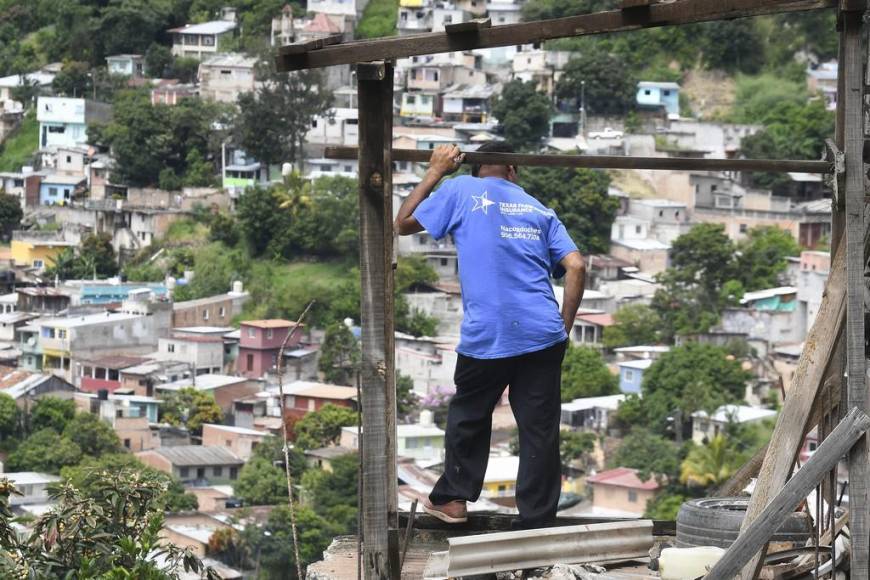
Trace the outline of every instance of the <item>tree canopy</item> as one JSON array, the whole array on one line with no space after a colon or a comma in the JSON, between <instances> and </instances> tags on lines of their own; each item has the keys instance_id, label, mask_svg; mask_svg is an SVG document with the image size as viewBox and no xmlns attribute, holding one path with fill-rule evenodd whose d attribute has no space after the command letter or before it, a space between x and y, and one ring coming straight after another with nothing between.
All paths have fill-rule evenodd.
<instances>
[{"instance_id":1,"label":"tree canopy","mask_svg":"<svg viewBox=\"0 0 870 580\"><path fill-rule=\"evenodd\" d=\"M352 409L331 404L327 404L316 411L307 414L293 425L296 445L304 450L324 447L338 443L341 433L341 428L345 426L354 426L358 424L357 412Z\"/></svg>"},{"instance_id":2,"label":"tree canopy","mask_svg":"<svg viewBox=\"0 0 870 580\"><path fill-rule=\"evenodd\" d=\"M583 103L588 114L603 115L622 115L634 108L638 79L622 58L597 47L593 46L580 55L570 60L566 65L562 75L556 86L556 94L559 98L573 101L578 107Z\"/></svg>"},{"instance_id":3,"label":"tree canopy","mask_svg":"<svg viewBox=\"0 0 870 580\"><path fill-rule=\"evenodd\" d=\"M604 329L603 343L606 348L611 349L627 346L646 345L655 345L661 341L660 327L661 321L656 311L644 304L629 304L618 309L613 316L614 324Z\"/></svg>"},{"instance_id":4,"label":"tree canopy","mask_svg":"<svg viewBox=\"0 0 870 580\"><path fill-rule=\"evenodd\" d=\"M618 385L618 377L610 372L600 352L590 347L571 345L567 350L562 366L562 374L561 397L563 402L567 402L577 398L611 395L619 392Z\"/></svg>"},{"instance_id":5,"label":"tree canopy","mask_svg":"<svg viewBox=\"0 0 870 580\"><path fill-rule=\"evenodd\" d=\"M198 435L202 434L202 426L206 423L220 423L223 418L223 412L215 401L214 396L211 392L201 391L193 387L187 387L176 391L172 391L163 398L163 404L160 408L160 416L161 420L173 425L186 427L192 434Z\"/></svg>"},{"instance_id":6,"label":"tree canopy","mask_svg":"<svg viewBox=\"0 0 870 580\"><path fill-rule=\"evenodd\" d=\"M519 150L528 149L537 149L550 130L550 119L553 107L551 101L545 94L538 92L534 81L526 82L516 79L505 84L500 95L492 104L492 114L498 121L506 141L515 148Z\"/></svg>"}]
</instances>

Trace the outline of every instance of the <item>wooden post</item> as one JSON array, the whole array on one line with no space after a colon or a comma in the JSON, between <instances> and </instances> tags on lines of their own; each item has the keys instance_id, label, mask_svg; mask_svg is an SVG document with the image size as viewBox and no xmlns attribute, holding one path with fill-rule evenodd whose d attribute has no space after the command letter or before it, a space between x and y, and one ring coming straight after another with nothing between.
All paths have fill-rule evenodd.
<instances>
[{"instance_id":1,"label":"wooden post","mask_svg":"<svg viewBox=\"0 0 870 580\"><path fill-rule=\"evenodd\" d=\"M864 215L864 167L863 160L864 138L863 99L864 78L862 40L862 11L842 12L842 40L844 62L844 124L843 128L846 174L845 211L845 240L847 252L846 325L846 340L848 403L850 410L857 408L865 412L870 411L866 382L864 279L865 232ZM849 492L851 547L851 578L870 578L870 510L868 492L870 488L867 439L866 435L858 440L849 455Z\"/></svg>"},{"instance_id":2,"label":"wooden post","mask_svg":"<svg viewBox=\"0 0 870 580\"><path fill-rule=\"evenodd\" d=\"M398 541L396 450L396 399L395 394L394 303L391 160L393 93L393 66L388 63L365 63L357 67L359 108L359 146L360 256L362 349L361 382L362 405L363 509L362 518L364 575L367 580L390 580L398 578Z\"/></svg>"}]
</instances>

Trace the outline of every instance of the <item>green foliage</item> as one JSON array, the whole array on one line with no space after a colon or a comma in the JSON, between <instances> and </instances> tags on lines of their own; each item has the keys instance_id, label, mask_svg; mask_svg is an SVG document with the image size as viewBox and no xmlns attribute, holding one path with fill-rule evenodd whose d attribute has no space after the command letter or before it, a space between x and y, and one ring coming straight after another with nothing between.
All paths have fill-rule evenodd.
<instances>
[{"instance_id":1,"label":"green foliage","mask_svg":"<svg viewBox=\"0 0 870 580\"><path fill-rule=\"evenodd\" d=\"M239 109L234 122L237 143L257 160L267 165L280 164L286 162L301 164L302 147L313 117L326 112L331 104L332 96L322 83L322 76L320 70L310 70L280 74L261 66L260 77L264 81L256 92L240 94L238 101Z\"/></svg>"},{"instance_id":2,"label":"green foliage","mask_svg":"<svg viewBox=\"0 0 870 580\"><path fill-rule=\"evenodd\" d=\"M739 280L746 291L752 291L779 286L781 281L780 277L786 270L788 263L786 258L792 256L799 256L801 249L791 233L776 226L760 226L748 230L746 238L737 244L736 270Z\"/></svg>"},{"instance_id":3,"label":"green foliage","mask_svg":"<svg viewBox=\"0 0 870 580\"><path fill-rule=\"evenodd\" d=\"M656 520L675 521L681 505L689 498L679 493L666 491L656 495L654 498L648 501L643 517Z\"/></svg>"},{"instance_id":4,"label":"green foliage","mask_svg":"<svg viewBox=\"0 0 870 580\"><path fill-rule=\"evenodd\" d=\"M357 412L352 409L331 404L326 404L318 410L307 414L294 424L295 441L297 446L305 450L325 447L337 443L340 437L342 426L354 426L358 424Z\"/></svg>"},{"instance_id":5,"label":"green foliage","mask_svg":"<svg viewBox=\"0 0 870 580\"><path fill-rule=\"evenodd\" d=\"M728 481L744 462L745 458L735 451L727 438L723 434L715 437L705 445L694 445L681 465L680 482L692 486L707 488L718 486Z\"/></svg>"},{"instance_id":6,"label":"green foliage","mask_svg":"<svg viewBox=\"0 0 870 580\"><path fill-rule=\"evenodd\" d=\"M160 420L172 425L186 427L193 435L201 435L203 423L214 423L219 424L223 418L223 412L216 402L212 393L198 390L192 386L170 392L163 399L163 404L160 408Z\"/></svg>"},{"instance_id":7,"label":"green foliage","mask_svg":"<svg viewBox=\"0 0 870 580\"><path fill-rule=\"evenodd\" d=\"M562 76L556 85L556 95L562 99L570 99L579 105L585 88L585 106L588 113L599 115L623 115L634 107L638 78L623 59L616 55L597 48L592 48L578 57L572 58L566 65Z\"/></svg>"},{"instance_id":8,"label":"green foliage","mask_svg":"<svg viewBox=\"0 0 870 580\"><path fill-rule=\"evenodd\" d=\"M571 236L583 253L606 253L609 249L611 229L619 204L618 200L607 195L610 178L603 172L589 169L547 168L540 167L528 168L519 168L519 184L531 195L555 211Z\"/></svg>"},{"instance_id":9,"label":"green foliage","mask_svg":"<svg viewBox=\"0 0 870 580\"><path fill-rule=\"evenodd\" d=\"M656 311L646 305L640 304L630 304L620 308L614 315L614 324L604 330L603 344L606 348L611 349L627 346L646 345L654 345L660 342L660 329L661 321Z\"/></svg>"},{"instance_id":10,"label":"green foliage","mask_svg":"<svg viewBox=\"0 0 870 580\"><path fill-rule=\"evenodd\" d=\"M124 452L103 454L99 457L84 457L80 463L62 468L60 474L64 481L85 495L92 493L91 486L100 481L96 475L110 476L118 472L139 473L144 477L155 479L165 484L166 490L156 502L162 511L173 512L195 511L198 507L198 502L196 496L186 492L182 484L170 475L145 465L133 454Z\"/></svg>"},{"instance_id":11,"label":"green foliage","mask_svg":"<svg viewBox=\"0 0 870 580\"><path fill-rule=\"evenodd\" d=\"M173 57L170 48L161 44L156 43L152 43L145 53L145 70L146 74L153 78L163 78L170 68L173 62Z\"/></svg>"},{"instance_id":12,"label":"green foliage","mask_svg":"<svg viewBox=\"0 0 870 580\"><path fill-rule=\"evenodd\" d=\"M11 237L12 231L19 227L23 214L20 202L17 197L0 193L0 235L2 239L8 241Z\"/></svg>"},{"instance_id":13,"label":"green foliage","mask_svg":"<svg viewBox=\"0 0 870 580\"><path fill-rule=\"evenodd\" d=\"M88 475L83 486L87 491L63 484L52 494L57 506L34 521L31 535L22 540L9 533L0 534L0 574L6 578L55 578L106 579L137 578L145 580L177 580L182 571L200 573L209 580L218 579L213 570L205 568L196 556L160 539L163 522L160 499L166 492L165 480L133 470L120 470L112 473L95 472ZM11 517L8 498L12 490L10 485L0 485L0 529L8 530ZM152 556L159 552L166 562L160 565Z\"/></svg>"},{"instance_id":14,"label":"green foliage","mask_svg":"<svg viewBox=\"0 0 870 580\"><path fill-rule=\"evenodd\" d=\"M680 465L680 450L674 443L659 435L639 427L632 430L623 440L621 445L608 463L610 467L627 467L639 470L639 477L644 480L654 477L676 478Z\"/></svg>"},{"instance_id":15,"label":"green foliage","mask_svg":"<svg viewBox=\"0 0 870 580\"><path fill-rule=\"evenodd\" d=\"M250 265L249 260L244 251L238 248L229 249L221 243L214 242L197 249L192 266L195 273L193 280L185 287L187 294L182 298L186 300L195 299L225 293L229 290L234 281L243 279ZM176 300L182 300L177 291Z\"/></svg>"},{"instance_id":16,"label":"green foliage","mask_svg":"<svg viewBox=\"0 0 870 580\"><path fill-rule=\"evenodd\" d=\"M72 420L68 422L63 432L63 437L78 445L84 455L98 457L104 454L118 452L121 448L120 440L111 425L96 415L90 413L80 412L75 415Z\"/></svg>"},{"instance_id":17,"label":"green foliage","mask_svg":"<svg viewBox=\"0 0 870 580\"><path fill-rule=\"evenodd\" d=\"M413 382L412 378L398 373L396 378L397 402L397 416L401 419L406 419L418 410L420 403L420 399L413 389Z\"/></svg>"},{"instance_id":18,"label":"green foliage","mask_svg":"<svg viewBox=\"0 0 870 580\"><path fill-rule=\"evenodd\" d=\"M69 61L65 61L60 72L57 73L52 83L52 88L54 92L60 96L71 97L88 97L92 87L92 83L89 77L90 69L88 64L84 62Z\"/></svg>"},{"instance_id":19,"label":"green foliage","mask_svg":"<svg viewBox=\"0 0 870 580\"><path fill-rule=\"evenodd\" d=\"M306 492L316 513L329 521L339 525L348 533L355 533L357 518L358 464L359 457L357 453L351 453L330 460L331 471L316 469L307 471L302 478L302 487Z\"/></svg>"},{"instance_id":20,"label":"green foliage","mask_svg":"<svg viewBox=\"0 0 870 580\"><path fill-rule=\"evenodd\" d=\"M8 135L0 145L0 171L20 171L22 166L31 163L35 152L39 147L39 124L36 118L35 110L31 109L24 117L20 126L15 131Z\"/></svg>"},{"instance_id":21,"label":"green foliage","mask_svg":"<svg viewBox=\"0 0 870 580\"><path fill-rule=\"evenodd\" d=\"M701 25L701 47L704 62L708 68L723 70L730 72L738 71L750 74L757 73L764 64L764 51L763 40L758 30L754 19L738 19L705 23Z\"/></svg>"},{"instance_id":22,"label":"green foliage","mask_svg":"<svg viewBox=\"0 0 870 580\"><path fill-rule=\"evenodd\" d=\"M72 420L76 413L75 401L68 399L62 399L55 397L49 396L40 398L34 404L30 414L30 428L33 432L48 428L52 429L58 433L62 433L65 429L68 423Z\"/></svg>"},{"instance_id":23,"label":"green foliage","mask_svg":"<svg viewBox=\"0 0 870 580\"><path fill-rule=\"evenodd\" d=\"M614 0L531 0L524 5L522 11L523 20L530 21L565 17L612 9L619 4Z\"/></svg>"},{"instance_id":24,"label":"green foliage","mask_svg":"<svg viewBox=\"0 0 870 580\"><path fill-rule=\"evenodd\" d=\"M560 460L563 467L578 461L586 462L588 454L594 450L597 437L594 433L588 432L578 432L561 430L560 433Z\"/></svg>"},{"instance_id":25,"label":"green foliage","mask_svg":"<svg viewBox=\"0 0 870 580\"><path fill-rule=\"evenodd\" d=\"M112 120L107 125L95 125L88 130L93 140L112 149L116 164L114 171L117 179L133 186L152 186L160 183L168 188L179 189L177 178L201 183L204 177L215 175L214 162L219 146L219 136L214 130L214 125L225 118L229 109L224 105L198 99L185 99L173 106L159 104L152 105L147 91L122 91L115 97Z\"/></svg>"},{"instance_id":26,"label":"green foliage","mask_svg":"<svg viewBox=\"0 0 870 580\"><path fill-rule=\"evenodd\" d=\"M278 506L271 511L267 524L264 528L253 529L249 531L250 543L257 546L261 554L261 573L263 578L287 580L296 580L296 563L294 554L290 515L288 505ZM321 559L323 552L332 541L334 537L343 533L341 526L317 514L314 510L304 507L296 507L297 528L299 533L300 558L304 567L310 563Z\"/></svg>"},{"instance_id":27,"label":"green foliage","mask_svg":"<svg viewBox=\"0 0 870 580\"><path fill-rule=\"evenodd\" d=\"M124 267L123 272L126 279L132 282L160 282L164 280L166 275L160 267L152 263L146 263L137 264L129 264Z\"/></svg>"},{"instance_id":28,"label":"green foliage","mask_svg":"<svg viewBox=\"0 0 870 580\"><path fill-rule=\"evenodd\" d=\"M11 472L20 471L37 471L55 474L60 472L61 468L77 464L82 456L82 451L79 446L68 439L59 435L53 428L44 428L35 432L24 440L9 456L6 465L7 469Z\"/></svg>"},{"instance_id":29,"label":"green foliage","mask_svg":"<svg viewBox=\"0 0 870 580\"><path fill-rule=\"evenodd\" d=\"M746 384L751 378L751 374L744 370L739 362L722 348L707 344L689 342L664 354L648 368L643 377L643 409L646 424L650 429L662 433L668 428L668 417L679 411L685 424L689 422L692 413L699 410L711 412L723 404L741 401L745 392Z\"/></svg>"},{"instance_id":30,"label":"green foliage","mask_svg":"<svg viewBox=\"0 0 870 580\"><path fill-rule=\"evenodd\" d=\"M245 505L276 505L287 501L287 492L286 475L282 468L274 465L268 460L258 457L252 457L242 468L234 485L234 494L245 502Z\"/></svg>"},{"instance_id":31,"label":"green foliage","mask_svg":"<svg viewBox=\"0 0 870 580\"><path fill-rule=\"evenodd\" d=\"M599 351L587 346L569 346L562 364L561 398L564 403L577 398L611 395L618 393L618 377L609 371Z\"/></svg>"},{"instance_id":32,"label":"green foliage","mask_svg":"<svg viewBox=\"0 0 870 580\"><path fill-rule=\"evenodd\" d=\"M388 36L392 36L396 34L396 23L398 11L398 0L371 0L366 6L356 29L356 37L360 39L375 38Z\"/></svg>"},{"instance_id":33,"label":"green foliage","mask_svg":"<svg viewBox=\"0 0 870 580\"><path fill-rule=\"evenodd\" d=\"M51 278L57 277L62 280L75 279L92 279L98 277L112 277L118 272L118 268L114 250L112 246L112 237L109 233L87 234L77 249L66 248L51 260L52 264L46 269L46 277Z\"/></svg>"},{"instance_id":34,"label":"green foliage","mask_svg":"<svg viewBox=\"0 0 870 580\"><path fill-rule=\"evenodd\" d=\"M0 393L0 441L15 437L20 433L21 414L15 400L9 395L5 393Z\"/></svg>"},{"instance_id":35,"label":"green foliage","mask_svg":"<svg viewBox=\"0 0 870 580\"><path fill-rule=\"evenodd\" d=\"M323 374L326 381L338 384L348 385L352 382L361 360L360 344L347 326L341 322L337 322L327 327L320 351L320 358L318 364L319 369Z\"/></svg>"},{"instance_id":36,"label":"green foliage","mask_svg":"<svg viewBox=\"0 0 870 580\"><path fill-rule=\"evenodd\" d=\"M738 123L763 123L765 118L774 107L787 103L792 103L799 106L806 102L807 98L805 82L790 81L771 73L754 76L740 75L736 76L736 88L735 101L729 120Z\"/></svg>"},{"instance_id":37,"label":"green foliage","mask_svg":"<svg viewBox=\"0 0 870 580\"><path fill-rule=\"evenodd\" d=\"M492 105L492 115L498 119L506 141L516 149L537 149L543 140L549 133L550 127L549 123L553 108L551 101L545 94L538 92L534 81L526 82L516 79L505 84L500 95L494 101Z\"/></svg>"}]
</instances>

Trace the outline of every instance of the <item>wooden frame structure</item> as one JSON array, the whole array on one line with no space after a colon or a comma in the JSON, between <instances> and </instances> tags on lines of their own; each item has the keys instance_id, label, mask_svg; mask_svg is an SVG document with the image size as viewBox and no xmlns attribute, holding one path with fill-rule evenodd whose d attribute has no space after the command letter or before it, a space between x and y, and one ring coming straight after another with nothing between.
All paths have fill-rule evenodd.
<instances>
[{"instance_id":1,"label":"wooden frame structure","mask_svg":"<svg viewBox=\"0 0 870 580\"><path fill-rule=\"evenodd\" d=\"M391 161L428 161L426 151L392 150L393 59L418 55L540 42L551 39L818 9L837 9L840 47L836 140L828 145L826 160L669 159L601 156L467 154L465 161L575 167L693 170L768 171L801 171L830 174L834 192L832 246L834 260L825 294L764 458L741 470L742 478L760 468L758 481L737 546L726 555L730 573L740 567L739 578L755 578L759 569L768 532L789 502L781 495L784 488L792 495L824 480L830 494L835 486L828 478L834 460L818 461L799 470L793 485L787 486L804 434L819 423L820 436L831 435L832 442L819 448L837 453L849 450L852 579L870 579L870 472L866 434L870 400L866 387L865 280L868 243L866 181L863 152L870 135L870 77L867 72L868 25L863 24L870 0L624 0L622 9L550 20L498 26L482 20L450 27L444 32L342 43L336 37L280 48L276 56L277 69L284 71L357 63L359 110L359 148L327 148L327 157L359 160L360 258L363 361L361 372L363 420L362 564L366 580L400 579L396 462L396 422L393 287L394 252ZM844 393L844 405L832 401L832 393ZM846 416L850 424L834 428ZM725 577L716 569L710 577Z\"/></svg>"}]
</instances>

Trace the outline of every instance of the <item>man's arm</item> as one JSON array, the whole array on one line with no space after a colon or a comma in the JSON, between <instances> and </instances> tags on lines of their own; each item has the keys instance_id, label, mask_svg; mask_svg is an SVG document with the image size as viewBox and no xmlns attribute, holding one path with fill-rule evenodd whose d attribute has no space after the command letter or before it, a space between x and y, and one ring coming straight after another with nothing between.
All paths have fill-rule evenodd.
<instances>
[{"instance_id":1,"label":"man's arm","mask_svg":"<svg viewBox=\"0 0 870 580\"><path fill-rule=\"evenodd\" d=\"M435 187L444 176L451 174L457 170L465 156L456 145L442 145L435 148L430 159L430 165L422 180L413 190L401 206L394 222L394 231L400 235L408 235L423 231L423 227L412 214L419 204L429 196Z\"/></svg>"},{"instance_id":2,"label":"man's arm","mask_svg":"<svg viewBox=\"0 0 870 580\"><path fill-rule=\"evenodd\" d=\"M559 262L566 270L563 297L562 316L566 331L570 335L575 319L578 310L584 293L586 272L585 260L579 252L575 251L568 254Z\"/></svg>"}]
</instances>

